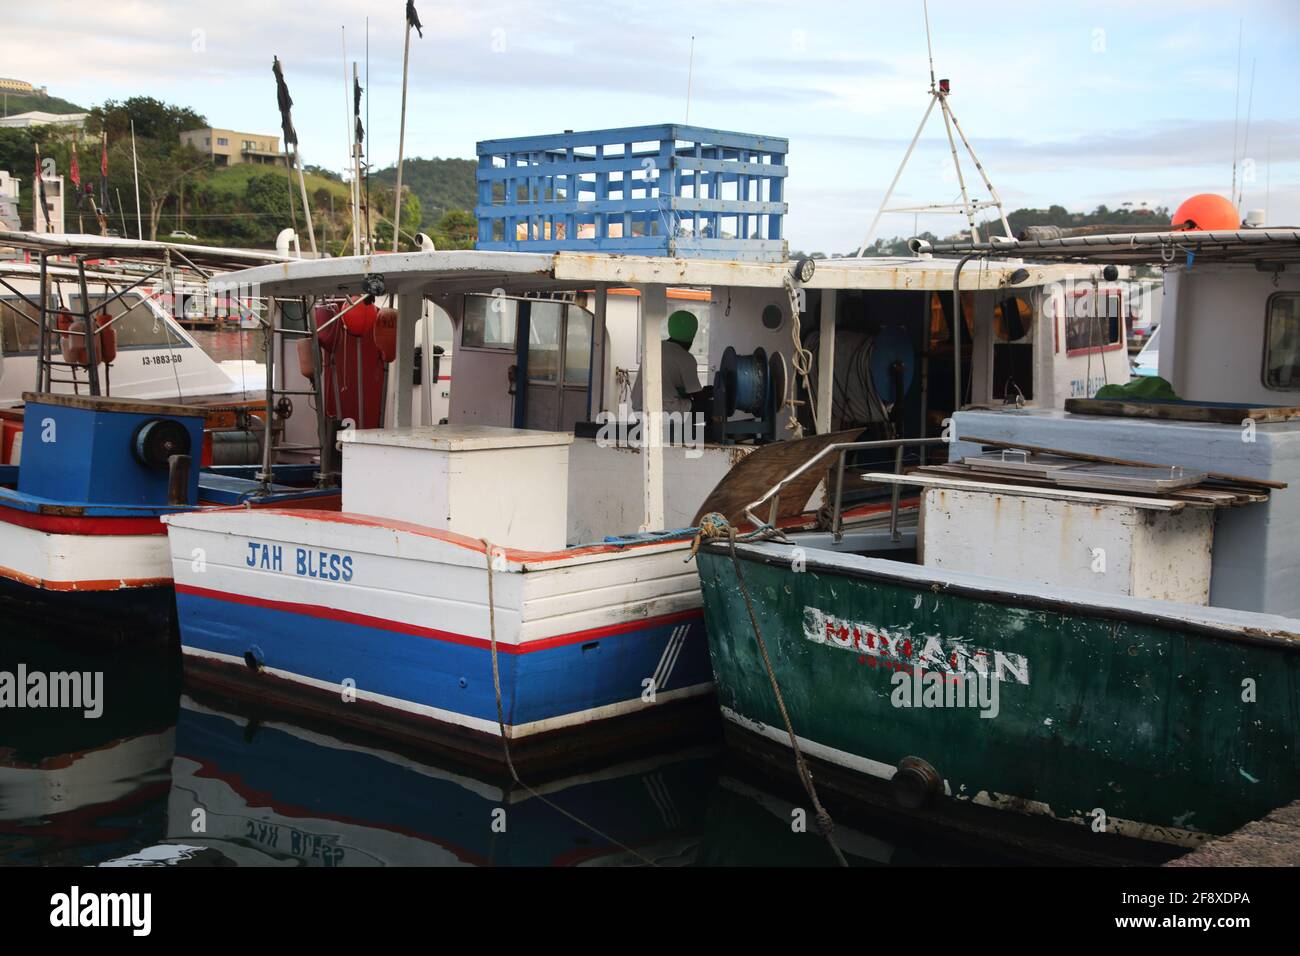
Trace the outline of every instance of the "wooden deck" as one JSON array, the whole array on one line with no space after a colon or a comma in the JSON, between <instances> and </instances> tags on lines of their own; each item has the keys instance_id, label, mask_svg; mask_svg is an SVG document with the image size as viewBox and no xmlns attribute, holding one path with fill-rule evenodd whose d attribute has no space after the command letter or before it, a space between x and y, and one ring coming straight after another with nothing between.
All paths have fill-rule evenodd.
<instances>
[{"instance_id":1,"label":"wooden deck","mask_svg":"<svg viewBox=\"0 0 1300 956\"><path fill-rule=\"evenodd\" d=\"M1228 835L1208 842L1197 849L1164 865L1173 867L1282 866L1300 866L1300 800L1278 809Z\"/></svg>"}]
</instances>

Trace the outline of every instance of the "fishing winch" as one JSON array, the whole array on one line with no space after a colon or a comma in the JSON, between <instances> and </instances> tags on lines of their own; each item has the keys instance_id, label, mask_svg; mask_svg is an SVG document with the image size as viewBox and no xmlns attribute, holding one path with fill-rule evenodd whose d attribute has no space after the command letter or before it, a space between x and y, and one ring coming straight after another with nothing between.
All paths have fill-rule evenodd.
<instances>
[{"instance_id":1,"label":"fishing winch","mask_svg":"<svg viewBox=\"0 0 1300 956\"><path fill-rule=\"evenodd\" d=\"M779 412L783 406L787 380L785 359L778 351L770 355L760 346L750 355L742 355L730 346L724 352L714 380L712 407L706 431L706 441L726 443L748 438L760 442L773 441L777 438ZM731 421L731 417L739 412L753 417Z\"/></svg>"}]
</instances>

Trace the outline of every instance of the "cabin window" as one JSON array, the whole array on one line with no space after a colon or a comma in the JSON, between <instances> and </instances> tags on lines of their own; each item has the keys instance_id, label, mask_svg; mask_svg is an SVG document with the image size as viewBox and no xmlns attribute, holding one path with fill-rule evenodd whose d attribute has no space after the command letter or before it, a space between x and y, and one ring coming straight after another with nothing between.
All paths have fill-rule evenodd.
<instances>
[{"instance_id":1,"label":"cabin window","mask_svg":"<svg viewBox=\"0 0 1300 956\"><path fill-rule=\"evenodd\" d=\"M995 306L994 315L994 330L997 343L1024 344L1033 344L1033 308L1029 301L1016 294L999 300Z\"/></svg>"},{"instance_id":2,"label":"cabin window","mask_svg":"<svg viewBox=\"0 0 1300 956\"><path fill-rule=\"evenodd\" d=\"M464 305L464 317L461 343L463 347L515 351L517 326L517 300L496 296L466 295Z\"/></svg>"},{"instance_id":3,"label":"cabin window","mask_svg":"<svg viewBox=\"0 0 1300 956\"><path fill-rule=\"evenodd\" d=\"M1266 349L1264 359L1264 384L1267 388L1281 390L1300 390L1300 293L1279 293L1269 297L1267 309Z\"/></svg>"},{"instance_id":4,"label":"cabin window","mask_svg":"<svg viewBox=\"0 0 1300 956\"><path fill-rule=\"evenodd\" d=\"M190 344L159 315L152 310L139 295L131 294L113 300L104 308L103 303L112 296L103 294L91 294L89 298L92 310L96 312L105 311L115 320L111 326L115 330L118 351L132 348L147 349L188 348ZM69 308L79 314L82 310L80 294L69 295Z\"/></svg>"},{"instance_id":5,"label":"cabin window","mask_svg":"<svg viewBox=\"0 0 1300 956\"><path fill-rule=\"evenodd\" d=\"M568 319L566 331L564 370L564 382L568 385L587 386L590 376L592 331L592 314L576 306L568 309Z\"/></svg>"},{"instance_id":6,"label":"cabin window","mask_svg":"<svg viewBox=\"0 0 1300 956\"><path fill-rule=\"evenodd\" d=\"M528 378L531 382L544 383L554 383L558 381L560 357L560 342L564 305L558 302L538 300L532 302L529 314Z\"/></svg>"},{"instance_id":7,"label":"cabin window","mask_svg":"<svg viewBox=\"0 0 1300 956\"><path fill-rule=\"evenodd\" d=\"M1076 292L1072 300L1067 295L1066 336L1067 354L1106 350L1120 346L1122 336L1121 297L1119 290L1098 290L1084 289Z\"/></svg>"},{"instance_id":8,"label":"cabin window","mask_svg":"<svg viewBox=\"0 0 1300 956\"><path fill-rule=\"evenodd\" d=\"M6 297L0 300L0 352L6 355L35 354L39 346L39 316L33 308L21 299L16 297Z\"/></svg>"}]
</instances>

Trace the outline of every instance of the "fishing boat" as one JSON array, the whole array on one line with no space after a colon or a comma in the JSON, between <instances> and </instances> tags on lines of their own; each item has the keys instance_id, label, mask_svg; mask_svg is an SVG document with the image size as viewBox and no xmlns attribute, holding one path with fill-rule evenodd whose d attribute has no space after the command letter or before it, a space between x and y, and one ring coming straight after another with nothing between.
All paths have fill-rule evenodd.
<instances>
[{"instance_id":1,"label":"fishing boat","mask_svg":"<svg viewBox=\"0 0 1300 956\"><path fill-rule=\"evenodd\" d=\"M996 265L966 270L933 258L789 261L772 223L721 241L723 227L659 234L659 206L649 213L638 195L622 222L651 221L642 234L554 240L560 219L589 215L572 194L535 233L546 252L513 237L499 241L522 248L408 253L296 262L231 274L222 280L278 301L328 302L368 294L396 301L395 359L387 381L384 426L341 433L342 512L236 510L166 515L185 664L194 681L496 763L528 764L575 760L658 736L690 732L712 709L698 582L687 560L704 497L741 462L804 432L919 430L944 404L953 366L980 396L999 391L1014 374L1017 403L1050 402L1084 358L1052 354L1048 314L1057 282L1109 282L1093 267ZM675 444L665 448L660 361L670 288L704 290L707 301L691 302L708 324L707 364L715 373L711 394L697 396L697 417L678 416ZM607 162L642 171L645 156L631 147L616 157L611 145L656 140L655 158L681 140L709 145L707 167L761 154L745 175L783 178L784 140L675 126L556 136L548 148L598 143ZM413 328L429 301L444 309L452 321L457 368L446 426L413 426ZM609 289L636 289L643 410L622 409L610 359ZM1027 327L997 344L976 322L974 346L951 341L949 315L933 293L955 285L979 316L1026 316ZM513 206L485 202L479 237L518 236ZM581 159L532 171L539 177L602 177ZM850 522L878 520L889 501L846 499ZM483 162L483 196L515 169ZM784 203L752 201L737 208L776 217ZM815 527L817 504L778 520ZM532 137L516 149L517 156L543 156ZM710 200L698 199L699 217L716 217ZM705 148L681 148L684 168ZM482 146L485 156L510 148L495 140Z\"/></svg>"},{"instance_id":2,"label":"fishing boat","mask_svg":"<svg viewBox=\"0 0 1300 956\"><path fill-rule=\"evenodd\" d=\"M168 555L160 515L171 511L244 502L282 506L309 497L318 508L338 499L306 444L286 450L292 407L281 384L271 415L265 391L250 392L223 372L179 325L169 309L178 283L204 282L223 268L282 260L271 254L77 236L2 233L0 243L38 261L0 263L0 389L3 462L0 466L0 598L8 607L42 618L58 607L70 624L94 630L105 642L169 640L174 616ZM223 307L250 310L253 303L228 298ZM300 386L294 394L315 394Z\"/></svg>"},{"instance_id":3,"label":"fishing boat","mask_svg":"<svg viewBox=\"0 0 1300 956\"><path fill-rule=\"evenodd\" d=\"M729 741L742 752L786 773L803 761L817 792L892 808L917 824L999 836L1010 843L1057 846L1082 857L1124 857L1153 844L1188 847L1238 827L1299 795L1300 594L1296 590L1300 412L1293 399L1300 304L1300 230L1238 229L917 246L920 251L994 264L1007 255L1032 263L1162 266L1166 272L1159 373L1173 391L1163 395L1111 393L1069 400L1063 408L958 409L940 462L917 462L905 475L881 470L844 478L843 461L854 442L817 450L734 510L698 556L712 666ZM725 524L744 532L759 526L769 504L806 474L920 494L917 521L874 538L841 529L734 540Z\"/></svg>"}]
</instances>

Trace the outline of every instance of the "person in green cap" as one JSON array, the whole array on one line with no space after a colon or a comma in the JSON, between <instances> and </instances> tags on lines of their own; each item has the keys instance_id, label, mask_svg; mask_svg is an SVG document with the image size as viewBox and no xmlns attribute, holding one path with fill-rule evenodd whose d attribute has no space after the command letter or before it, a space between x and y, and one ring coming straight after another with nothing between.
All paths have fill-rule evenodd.
<instances>
[{"instance_id":1,"label":"person in green cap","mask_svg":"<svg viewBox=\"0 0 1300 956\"><path fill-rule=\"evenodd\" d=\"M685 310L678 310L670 315L668 321L668 339L661 343L661 369L663 408L665 412L687 413L691 411L693 397L703 390L698 377L696 358L689 350L698 329L698 320L694 314ZM641 374L639 369L632 390L632 405L635 411L643 410Z\"/></svg>"}]
</instances>

